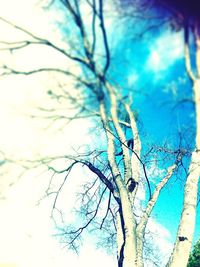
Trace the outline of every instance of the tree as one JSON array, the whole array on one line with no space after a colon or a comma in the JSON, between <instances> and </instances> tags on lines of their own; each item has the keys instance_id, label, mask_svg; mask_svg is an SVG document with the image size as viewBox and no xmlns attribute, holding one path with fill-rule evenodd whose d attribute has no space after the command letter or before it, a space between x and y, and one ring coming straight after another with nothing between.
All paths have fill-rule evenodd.
<instances>
[{"instance_id":1,"label":"tree","mask_svg":"<svg viewBox=\"0 0 200 267\"><path fill-rule=\"evenodd\" d=\"M198 184L200 173L199 167L200 161L200 156L199 152L200 144L200 127L199 123L200 119L200 86L199 82L200 66L200 38L199 31L200 23L199 18L197 14L200 7L198 4L193 1L189 4L187 1L181 2L176 0L175 3L171 3L171 1L163 1L166 6L172 9L172 13L174 20L177 16L181 21L181 25L184 30L184 41L185 65L188 76L191 80L193 88L193 96L196 115L196 139L195 146L194 150L192 154L187 178L185 186L185 190L183 207L182 214L173 253L170 260L168 264L170 266L185 266L187 263L192 241L193 234L195 225L196 209L197 202ZM189 38L191 34L194 40L195 48L195 55L196 65L193 70L191 63L192 45Z\"/></svg>"},{"instance_id":2,"label":"tree","mask_svg":"<svg viewBox=\"0 0 200 267\"><path fill-rule=\"evenodd\" d=\"M200 61L199 55L200 43L199 27L200 24L198 14L200 6L196 1L189 2L187 1L156 1L151 3L149 2L143 1L143 7L146 7L148 12L151 5L156 9L160 9L164 16L167 17L169 22L175 22L176 26L174 29L177 31L184 30L184 43L185 65L187 73L193 85L193 94L196 117L196 137L195 148L192 154L191 161L185 186L184 203L176 241L173 252L169 261L168 266L186 266L188 259L191 246L195 223L198 187L198 183L200 174L199 167L200 159L199 152L200 142L199 144L200 136L200 129L199 125L200 115L200 101L199 75L200 71L199 67ZM191 64L191 55L193 51L192 45L195 45L195 57L196 65L194 68ZM194 43L191 42L190 35L193 37ZM131 4L132 0L127 2Z\"/></svg>"},{"instance_id":3,"label":"tree","mask_svg":"<svg viewBox=\"0 0 200 267\"><path fill-rule=\"evenodd\" d=\"M57 110L43 108L43 112L51 119L63 118L68 121L85 118L91 120L95 126L96 131L101 132L102 138L107 143L94 144L83 151L78 150L71 154L66 154L59 157L46 157L33 162L45 164L52 173L65 176L56 192L56 196L53 205L53 211L56 210L57 199L73 169L80 165L96 178L89 183L85 185L81 199L82 205L81 210L86 219L85 223L80 227L68 229L61 234L69 237L68 245L73 248L77 248L76 242L86 228L94 222L97 228L107 230L104 225L112 223L113 227L109 238L116 240L117 245L118 267L144 266L143 256L144 252L145 231L150 217L162 190L169 181L186 169L186 180L183 210L174 250L167 266L186 266L190 251L195 221L200 159L200 130L199 71L199 40L198 23L194 25L194 35L196 43L197 77L193 72L190 65L189 44L189 24L185 25L185 61L187 73L193 84L194 101L196 116L196 142L193 150L180 142L173 146L154 144L149 147L146 145L139 126L139 121L135 103L135 97L134 93L117 81L115 73L116 62L113 58L113 50L110 46L109 17L106 12L104 0L92 1L76 1L62 0L49 3L49 9L55 4L64 12L68 22L67 26L61 25L60 30L66 41L58 45L49 39L42 38L19 26L1 17L1 21L15 28L23 34L22 40L9 42L8 41L0 42L4 50L8 50L12 53L31 46L41 46L64 56L65 62L64 67L44 67L28 70L22 70L7 64L2 65L2 75L30 75L44 72L57 73L59 78L58 87L47 91L49 96L59 103L63 101L73 107L73 113L61 115ZM147 169L151 167L150 163L154 158L163 171L155 185L150 180ZM150 195L142 202L138 200L142 187ZM106 204L104 215L99 218L100 205ZM63 160L63 168L58 168L55 163L57 159ZM187 164L191 156L191 161L188 169ZM112 0L107 3L113 6ZM70 91L65 84L70 85ZM121 75L125 75L122 70Z\"/></svg>"},{"instance_id":4,"label":"tree","mask_svg":"<svg viewBox=\"0 0 200 267\"><path fill-rule=\"evenodd\" d=\"M198 240L197 243L196 243L192 252L190 255L189 259L188 264L187 266L192 267L199 266L200 262L200 243Z\"/></svg>"}]
</instances>

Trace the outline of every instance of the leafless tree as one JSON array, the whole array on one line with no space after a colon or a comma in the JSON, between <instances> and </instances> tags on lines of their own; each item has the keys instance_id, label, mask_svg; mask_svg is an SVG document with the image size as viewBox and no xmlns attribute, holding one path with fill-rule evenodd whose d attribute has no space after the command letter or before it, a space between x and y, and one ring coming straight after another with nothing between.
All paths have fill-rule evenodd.
<instances>
[{"instance_id":1,"label":"leafless tree","mask_svg":"<svg viewBox=\"0 0 200 267\"><path fill-rule=\"evenodd\" d=\"M189 168L185 185L185 189L183 207L176 240L172 254L167 266L186 266L191 248L195 224L198 192L198 185L200 173L200 156L199 152L200 142L200 128L199 124L200 118L200 89L199 80L200 68L199 70L200 62L200 26L199 15L200 6L198 2L194 1L189 2L187 1L171 1L165 0L161 1L142 1L143 7L146 13L160 11L167 22L171 24L171 29L177 31L183 30L184 34L183 43L184 41L185 68L188 76L191 81L193 90L193 100L195 108L196 118L196 136L195 145L191 157L191 162ZM140 4L135 5L137 1L127 1L127 5L133 5L141 15L141 10L139 10ZM194 56L195 66L192 66L191 61L192 54Z\"/></svg>"}]
</instances>

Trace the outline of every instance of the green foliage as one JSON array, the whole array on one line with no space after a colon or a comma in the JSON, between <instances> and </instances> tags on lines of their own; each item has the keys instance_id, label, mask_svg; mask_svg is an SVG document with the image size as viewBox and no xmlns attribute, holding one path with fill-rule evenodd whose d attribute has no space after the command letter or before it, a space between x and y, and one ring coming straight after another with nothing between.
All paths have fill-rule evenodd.
<instances>
[{"instance_id":1,"label":"green foliage","mask_svg":"<svg viewBox=\"0 0 200 267\"><path fill-rule=\"evenodd\" d=\"M189 261L187 267L200 267L200 238L195 245L193 250L191 254L190 253Z\"/></svg>"}]
</instances>

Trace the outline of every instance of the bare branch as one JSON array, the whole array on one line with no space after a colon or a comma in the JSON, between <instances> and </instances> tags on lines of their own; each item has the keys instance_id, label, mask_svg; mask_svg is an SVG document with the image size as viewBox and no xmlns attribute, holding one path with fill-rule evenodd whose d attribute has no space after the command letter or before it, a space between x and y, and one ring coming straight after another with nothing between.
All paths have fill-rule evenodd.
<instances>
[{"instance_id":1,"label":"bare branch","mask_svg":"<svg viewBox=\"0 0 200 267\"><path fill-rule=\"evenodd\" d=\"M110 209L111 197L111 192L110 190L108 201L106 213L101 223L100 228L101 230L103 226L103 225L105 221L105 219L106 219Z\"/></svg>"},{"instance_id":2,"label":"bare branch","mask_svg":"<svg viewBox=\"0 0 200 267\"><path fill-rule=\"evenodd\" d=\"M106 63L103 71L103 75L105 75L109 67L110 63L110 51L109 49L107 36L105 27L104 23L104 19L103 12L104 14L103 7L103 1L101 0L99 0L99 14L100 22L100 26L102 30L103 37L105 50L106 52Z\"/></svg>"},{"instance_id":3,"label":"bare branch","mask_svg":"<svg viewBox=\"0 0 200 267\"><path fill-rule=\"evenodd\" d=\"M74 245L73 244L79 237L82 233L93 221L96 217L99 210L100 205L102 201L104 193L106 192L107 187L105 187L105 188L101 194L93 215L86 223L86 224L82 226L75 230L69 231L71 232L65 232L57 235L62 235L60 236L66 235L73 236L71 240L67 243L70 246Z\"/></svg>"},{"instance_id":4,"label":"bare branch","mask_svg":"<svg viewBox=\"0 0 200 267\"><path fill-rule=\"evenodd\" d=\"M193 81L195 81L195 76L192 70L191 66L190 57L189 40L189 31L188 27L190 27L186 24L184 28L184 46L185 64L186 70L190 79Z\"/></svg>"},{"instance_id":5,"label":"bare branch","mask_svg":"<svg viewBox=\"0 0 200 267\"><path fill-rule=\"evenodd\" d=\"M1 17L0 16L0 20L4 21L4 22L22 32L23 32L34 39L38 41L36 44L36 42L28 41L28 45L32 44L45 45L50 47L54 49L70 59L71 60L76 61L82 64L88 68L90 69L90 65L88 63L84 58L80 58L72 55L66 52L67 51L57 46L48 40L46 39L41 38L33 34L27 30L14 24L11 22ZM11 48L10 47L7 49L15 49L15 47ZM19 49L19 47L16 48ZM16 44L15 42L14 45ZM11 46L11 43L10 44Z\"/></svg>"}]
</instances>

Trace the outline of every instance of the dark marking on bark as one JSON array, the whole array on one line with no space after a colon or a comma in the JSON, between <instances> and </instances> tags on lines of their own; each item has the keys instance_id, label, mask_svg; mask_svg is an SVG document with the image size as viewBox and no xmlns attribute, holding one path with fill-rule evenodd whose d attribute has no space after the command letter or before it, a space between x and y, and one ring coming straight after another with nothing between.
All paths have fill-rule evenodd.
<instances>
[{"instance_id":1,"label":"dark marking on bark","mask_svg":"<svg viewBox=\"0 0 200 267\"><path fill-rule=\"evenodd\" d=\"M179 241L183 241L188 240L188 238L183 236L179 236L178 239L179 237Z\"/></svg>"},{"instance_id":2,"label":"dark marking on bark","mask_svg":"<svg viewBox=\"0 0 200 267\"><path fill-rule=\"evenodd\" d=\"M132 151L134 147L134 139L132 138L128 140L127 144L128 148L130 148Z\"/></svg>"},{"instance_id":3,"label":"dark marking on bark","mask_svg":"<svg viewBox=\"0 0 200 267\"><path fill-rule=\"evenodd\" d=\"M125 240L125 227L123 215L122 210L121 204L119 210L119 211L121 223L121 225L123 236L123 243L120 249L120 251L118 259L118 267L123 267L124 258L124 254Z\"/></svg>"},{"instance_id":4,"label":"dark marking on bark","mask_svg":"<svg viewBox=\"0 0 200 267\"><path fill-rule=\"evenodd\" d=\"M132 152L134 148L134 139L132 138L127 141L125 146L128 147ZM123 151L121 150L120 152L115 155L115 156L119 156L123 155Z\"/></svg>"},{"instance_id":5,"label":"dark marking on bark","mask_svg":"<svg viewBox=\"0 0 200 267\"><path fill-rule=\"evenodd\" d=\"M129 192L133 192L135 188L138 184L138 182L136 182L132 177L128 179L127 184Z\"/></svg>"}]
</instances>

